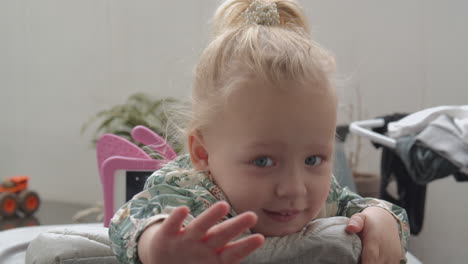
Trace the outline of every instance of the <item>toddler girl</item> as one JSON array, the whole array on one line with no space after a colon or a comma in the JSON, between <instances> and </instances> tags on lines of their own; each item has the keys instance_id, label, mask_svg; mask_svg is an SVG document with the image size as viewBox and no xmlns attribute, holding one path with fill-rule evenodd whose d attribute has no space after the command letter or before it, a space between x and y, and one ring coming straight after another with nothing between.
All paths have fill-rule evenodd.
<instances>
[{"instance_id":1,"label":"toddler girl","mask_svg":"<svg viewBox=\"0 0 468 264\"><path fill-rule=\"evenodd\" d=\"M297 232L314 219L335 216L351 217L345 231L360 235L363 246L361 257L362 263L398 263L405 260L406 243L409 233L405 210L381 200L361 197L339 186L332 174L332 158L335 133L337 100L331 78L335 63L329 53L312 40L305 18L295 0L232 0L224 2L214 15L214 38L202 54L195 72L191 110L192 114L185 130L188 154L179 157L154 173L146 182L144 190L119 209L111 221L109 231L114 252L123 263L238 263L262 244L265 236L284 236ZM233 240L242 233L242 239Z\"/></svg>"}]
</instances>

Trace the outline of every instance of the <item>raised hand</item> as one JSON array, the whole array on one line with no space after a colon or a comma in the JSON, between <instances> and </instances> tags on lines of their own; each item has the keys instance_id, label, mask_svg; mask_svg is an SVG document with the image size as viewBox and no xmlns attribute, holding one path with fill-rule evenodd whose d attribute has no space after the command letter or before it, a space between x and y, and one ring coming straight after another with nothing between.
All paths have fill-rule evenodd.
<instances>
[{"instance_id":1,"label":"raised hand","mask_svg":"<svg viewBox=\"0 0 468 264\"><path fill-rule=\"evenodd\" d=\"M261 246L264 240L263 236L259 234L250 235L236 241L231 241L236 237L251 227L255 225L257 218L255 214L251 212L247 212L217 224L229 211L229 205L225 202L218 202L212 206L192 221L184 228L182 228L183 221L189 213L188 207L177 207L163 223L153 225L146 229L141 236L139 241L138 250L139 256L143 263L147 264L166 263L192 263L215 264L233 264L238 263L245 257Z\"/></svg>"}]
</instances>

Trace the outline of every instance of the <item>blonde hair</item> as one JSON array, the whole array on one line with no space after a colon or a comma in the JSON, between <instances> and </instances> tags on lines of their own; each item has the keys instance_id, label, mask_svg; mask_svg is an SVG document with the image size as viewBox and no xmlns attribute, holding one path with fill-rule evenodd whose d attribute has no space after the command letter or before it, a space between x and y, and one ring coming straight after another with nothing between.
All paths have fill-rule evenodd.
<instances>
[{"instance_id":1,"label":"blonde hair","mask_svg":"<svg viewBox=\"0 0 468 264\"><path fill-rule=\"evenodd\" d=\"M213 20L213 39L203 52L194 73L191 110L186 129L184 129L185 139L191 134L202 129L212 120L212 115L219 111L220 106L231 90L240 82L248 79L253 76L262 78L272 83L282 80L293 80L299 82L310 82L330 86L330 75L334 70L334 59L329 53L312 40L306 19L299 4L293 0L263 0L264 3L275 4L279 15L279 23L272 25L264 25L252 23L248 23L242 14L249 8L254 0L227 0L216 11Z\"/></svg>"}]
</instances>

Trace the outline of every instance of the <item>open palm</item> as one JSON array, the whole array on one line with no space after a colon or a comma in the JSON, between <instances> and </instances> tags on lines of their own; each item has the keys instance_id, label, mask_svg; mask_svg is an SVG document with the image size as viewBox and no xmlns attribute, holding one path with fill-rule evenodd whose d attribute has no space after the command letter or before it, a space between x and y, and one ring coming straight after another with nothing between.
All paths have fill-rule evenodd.
<instances>
[{"instance_id":1,"label":"open palm","mask_svg":"<svg viewBox=\"0 0 468 264\"><path fill-rule=\"evenodd\" d=\"M247 212L217 224L229 212L229 205L225 202L218 202L193 220L187 227L182 228L183 221L189 213L188 207L178 207L171 214L160 226L158 230L151 239L151 245L155 245L147 253L146 259L151 263L185 263L222 264L231 264L238 263L245 257L261 246L264 240L263 236L259 234L251 235L235 241L231 241L236 237L254 225L258 219L255 214L251 212Z\"/></svg>"}]
</instances>

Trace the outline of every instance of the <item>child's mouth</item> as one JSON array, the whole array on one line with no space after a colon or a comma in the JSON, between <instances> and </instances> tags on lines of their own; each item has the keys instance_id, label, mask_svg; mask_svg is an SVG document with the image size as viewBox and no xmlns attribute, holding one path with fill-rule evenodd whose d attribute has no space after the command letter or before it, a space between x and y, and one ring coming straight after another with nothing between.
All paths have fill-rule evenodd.
<instances>
[{"instance_id":1,"label":"child's mouth","mask_svg":"<svg viewBox=\"0 0 468 264\"><path fill-rule=\"evenodd\" d=\"M272 219L279 222L288 222L294 219L299 215L300 211L298 210L285 210L275 211L271 211L264 209L263 208L264 213Z\"/></svg>"}]
</instances>

